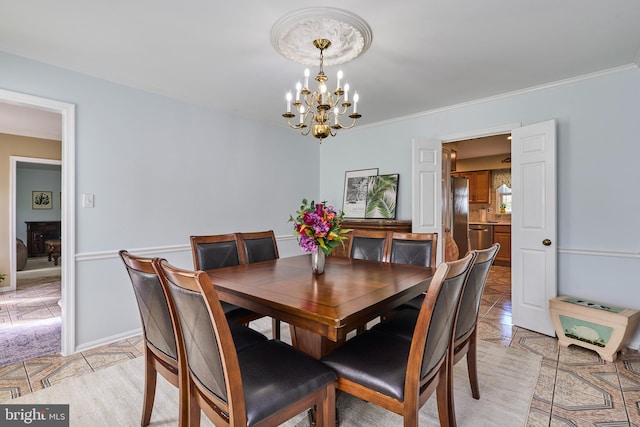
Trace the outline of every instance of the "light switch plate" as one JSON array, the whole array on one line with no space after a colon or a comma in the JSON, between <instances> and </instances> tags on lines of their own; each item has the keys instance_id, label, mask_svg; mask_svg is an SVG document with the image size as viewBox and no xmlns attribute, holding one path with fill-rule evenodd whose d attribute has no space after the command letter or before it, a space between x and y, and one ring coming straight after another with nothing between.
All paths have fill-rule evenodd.
<instances>
[{"instance_id":1,"label":"light switch plate","mask_svg":"<svg viewBox=\"0 0 640 427\"><path fill-rule=\"evenodd\" d=\"M83 193L83 208L93 208L94 206L94 194Z\"/></svg>"}]
</instances>

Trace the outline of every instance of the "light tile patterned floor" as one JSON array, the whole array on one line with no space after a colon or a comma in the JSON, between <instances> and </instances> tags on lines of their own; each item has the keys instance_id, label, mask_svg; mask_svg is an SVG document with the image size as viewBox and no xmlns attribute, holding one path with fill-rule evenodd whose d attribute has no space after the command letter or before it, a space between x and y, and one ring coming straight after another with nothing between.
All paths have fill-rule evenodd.
<instances>
[{"instance_id":1,"label":"light tile patterned floor","mask_svg":"<svg viewBox=\"0 0 640 427\"><path fill-rule=\"evenodd\" d=\"M557 339L535 333L512 325L511 310L510 268L494 266L491 270L481 304L478 334L480 339L522 349L544 356L527 423L529 427L548 426L604 426L611 427L628 426L640 426L640 354L634 350L629 350L620 355L615 363L605 362L594 352L574 346L567 348L558 347ZM52 385L74 376L101 369L126 360L142 356L143 343L141 337L135 337L63 358L56 354L38 358L0 368L0 401L5 401ZM0 327L9 327L14 317L18 322L27 321L29 317L40 318L46 314L58 316L57 301L60 297L59 283L55 289L50 285L37 285L11 293L0 294Z\"/></svg>"}]
</instances>

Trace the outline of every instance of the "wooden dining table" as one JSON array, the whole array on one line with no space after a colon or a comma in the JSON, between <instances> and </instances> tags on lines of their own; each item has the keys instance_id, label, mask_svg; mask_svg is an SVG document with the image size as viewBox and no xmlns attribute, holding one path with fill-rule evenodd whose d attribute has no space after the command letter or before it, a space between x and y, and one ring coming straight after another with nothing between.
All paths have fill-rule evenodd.
<instances>
[{"instance_id":1,"label":"wooden dining table","mask_svg":"<svg viewBox=\"0 0 640 427\"><path fill-rule=\"evenodd\" d=\"M344 342L348 333L426 291L436 269L427 267L334 257L326 257L324 274L316 275L312 274L310 254L216 269L207 272L222 300L280 320L290 325L293 346L318 359Z\"/></svg>"}]
</instances>

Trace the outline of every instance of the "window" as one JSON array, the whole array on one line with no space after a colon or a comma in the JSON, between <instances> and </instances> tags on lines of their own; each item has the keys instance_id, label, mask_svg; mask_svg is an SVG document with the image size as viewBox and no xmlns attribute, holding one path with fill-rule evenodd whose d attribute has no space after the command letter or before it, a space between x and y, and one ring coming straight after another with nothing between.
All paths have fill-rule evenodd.
<instances>
[{"instance_id":1,"label":"window","mask_svg":"<svg viewBox=\"0 0 640 427\"><path fill-rule=\"evenodd\" d=\"M498 203L498 208L500 213L512 213L512 198L511 189L504 184L501 184L496 191L496 199Z\"/></svg>"}]
</instances>

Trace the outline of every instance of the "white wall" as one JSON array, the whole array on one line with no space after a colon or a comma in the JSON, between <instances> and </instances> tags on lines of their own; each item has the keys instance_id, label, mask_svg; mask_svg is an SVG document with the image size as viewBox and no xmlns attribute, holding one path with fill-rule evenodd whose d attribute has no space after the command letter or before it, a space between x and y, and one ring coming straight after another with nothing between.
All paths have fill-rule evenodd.
<instances>
[{"instance_id":1,"label":"white wall","mask_svg":"<svg viewBox=\"0 0 640 427\"><path fill-rule=\"evenodd\" d=\"M60 221L61 217L61 201L60 197L61 189L61 174L60 167L56 166L53 171L51 168L44 169L40 169L29 167L20 167L20 164L16 169L16 236L27 245L26 221ZM32 209L32 191L51 191L53 195L51 209Z\"/></svg>"},{"instance_id":2,"label":"white wall","mask_svg":"<svg viewBox=\"0 0 640 427\"><path fill-rule=\"evenodd\" d=\"M637 221L640 208L637 185L640 180L640 170L637 166L640 153L640 70L636 67L538 90L520 93L425 114L420 116L352 130L341 139L340 144L321 145L320 194L330 199L341 199L344 170L378 167L381 173L400 173L398 219L411 219L411 146L413 138L432 138L516 123L526 125L556 118L558 125L557 181L558 195L558 278L559 294L570 294L640 310L640 226ZM635 349L640 345L640 332L636 332L632 345Z\"/></svg>"},{"instance_id":3,"label":"white wall","mask_svg":"<svg viewBox=\"0 0 640 427\"><path fill-rule=\"evenodd\" d=\"M302 197L318 198L319 166L317 162L319 145L284 127L273 127L111 83L0 52L0 85L5 89L76 104L76 200L82 201L82 193L95 193L95 209L76 208L76 343L79 349L132 333L141 327L129 281L116 252L124 248L151 256L163 256L179 267L193 267L187 237L197 234L273 229L282 242L281 253L286 257L297 250L288 219L298 206Z\"/></svg>"}]
</instances>

